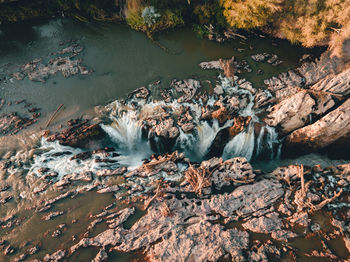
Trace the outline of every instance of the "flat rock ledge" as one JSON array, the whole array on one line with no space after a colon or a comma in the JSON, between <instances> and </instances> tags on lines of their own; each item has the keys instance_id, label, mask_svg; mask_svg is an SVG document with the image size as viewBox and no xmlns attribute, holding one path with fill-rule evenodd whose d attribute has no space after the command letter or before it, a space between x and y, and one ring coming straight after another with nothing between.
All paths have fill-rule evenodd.
<instances>
[{"instance_id":1,"label":"flat rock ledge","mask_svg":"<svg viewBox=\"0 0 350 262\"><path fill-rule=\"evenodd\" d=\"M254 172L248 163L239 158L225 161L214 158L201 164L206 168L207 173L197 170L197 176L192 169L191 178L187 173L192 167L190 166L184 173L185 180L176 186L165 186L153 190L153 196L145 200L146 213L129 228L125 228L122 223L118 223L94 237L82 239L69 249L71 255L81 248L94 247L101 249L97 256L102 252L108 252L106 247L119 252L125 252L142 251L149 261L187 261L192 258L198 261L217 261L223 259L239 261L260 261L261 257L276 256L280 258L296 251L280 249L271 242L254 240L259 248L258 252L251 249L250 244L254 237L252 233L266 234L276 241L288 242L292 239L300 237L300 228L311 228L311 232L302 233L310 236L316 227L311 223L314 213L325 208L339 210L336 216L340 219L347 219L349 214L336 208L348 203L350 187L350 182L347 178L349 171L349 164L326 169L304 167L292 165L285 167L281 167L269 174L254 176ZM230 192L209 193L212 186L218 183L218 176L225 177L221 181L229 179L225 170L233 170L236 175L231 182L235 183ZM118 220L126 221L134 213L134 209L127 208L116 214ZM130 179L138 175L140 171L149 172L145 168L131 172ZM201 181L202 191L196 190L194 180ZM336 256L328 250L317 254L327 254L331 256ZM194 192L196 196L189 197L189 192ZM344 248L348 238L344 238ZM337 222L338 228L343 222ZM143 177L147 174L139 174ZM224 181L221 186L226 185Z\"/></svg>"}]
</instances>

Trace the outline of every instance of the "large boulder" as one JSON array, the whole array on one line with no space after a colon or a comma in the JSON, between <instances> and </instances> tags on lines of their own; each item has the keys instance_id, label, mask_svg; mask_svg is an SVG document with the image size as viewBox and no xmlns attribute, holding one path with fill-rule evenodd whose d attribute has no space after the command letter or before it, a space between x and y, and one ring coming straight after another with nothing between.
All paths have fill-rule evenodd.
<instances>
[{"instance_id":1,"label":"large boulder","mask_svg":"<svg viewBox=\"0 0 350 262\"><path fill-rule=\"evenodd\" d=\"M336 109L332 111L313 124L296 130L287 137L284 143L287 151L290 150L293 152L304 152L302 153L310 152L322 149L330 145L350 133L350 99L347 99L343 104ZM347 144L350 144L350 140L347 140Z\"/></svg>"},{"instance_id":2,"label":"large boulder","mask_svg":"<svg viewBox=\"0 0 350 262\"><path fill-rule=\"evenodd\" d=\"M310 87L312 89L317 91L326 92L331 94L335 94L343 96L348 95L350 94L350 68L347 68L347 69L338 74L332 74L328 75L315 84Z\"/></svg>"},{"instance_id":3,"label":"large boulder","mask_svg":"<svg viewBox=\"0 0 350 262\"><path fill-rule=\"evenodd\" d=\"M269 109L269 113L264 119L265 123L271 126L277 127L280 129L280 133L284 135L297 129L302 127L306 124L311 120L310 117L319 116L323 114L335 105L335 103L331 95L328 94L312 92L307 90L302 90L295 94L284 99L280 102Z\"/></svg>"}]
</instances>

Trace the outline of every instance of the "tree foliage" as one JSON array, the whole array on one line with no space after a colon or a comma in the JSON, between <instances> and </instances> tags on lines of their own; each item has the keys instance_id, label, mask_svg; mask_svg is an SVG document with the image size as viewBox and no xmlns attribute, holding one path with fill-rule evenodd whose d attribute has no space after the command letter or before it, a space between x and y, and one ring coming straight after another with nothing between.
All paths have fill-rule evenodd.
<instances>
[{"instance_id":1,"label":"tree foliage","mask_svg":"<svg viewBox=\"0 0 350 262\"><path fill-rule=\"evenodd\" d=\"M227 18L227 22L233 27L239 28L248 29L265 26L267 24L272 21L273 17L275 13L281 10L281 6L280 5L283 0L220 0L224 8L224 14Z\"/></svg>"},{"instance_id":2,"label":"tree foliage","mask_svg":"<svg viewBox=\"0 0 350 262\"><path fill-rule=\"evenodd\" d=\"M350 37L350 0L219 0L224 9L224 14L229 25L233 27L245 29L264 28L268 27L269 31L273 31L280 36L288 39L293 42L298 42L307 47L318 45L328 44L335 49L339 48L345 40Z\"/></svg>"}]
</instances>

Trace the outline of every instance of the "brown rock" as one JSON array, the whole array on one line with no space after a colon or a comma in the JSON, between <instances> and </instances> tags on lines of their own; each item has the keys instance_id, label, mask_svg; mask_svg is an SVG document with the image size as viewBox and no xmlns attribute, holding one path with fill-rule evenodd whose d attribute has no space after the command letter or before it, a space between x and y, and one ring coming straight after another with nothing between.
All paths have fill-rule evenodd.
<instances>
[{"instance_id":1,"label":"brown rock","mask_svg":"<svg viewBox=\"0 0 350 262\"><path fill-rule=\"evenodd\" d=\"M50 255L48 254L44 257L44 261L52 261L56 262L60 261L65 257L66 253L67 252L63 250L59 250L54 253Z\"/></svg>"},{"instance_id":2,"label":"brown rock","mask_svg":"<svg viewBox=\"0 0 350 262\"><path fill-rule=\"evenodd\" d=\"M99 177L112 176L119 175L123 175L127 170L127 168L125 167L120 167L122 168L113 169L115 170L106 169L102 169L97 171L96 174Z\"/></svg>"},{"instance_id":3,"label":"brown rock","mask_svg":"<svg viewBox=\"0 0 350 262\"><path fill-rule=\"evenodd\" d=\"M172 260L177 261L187 261L188 259L192 259L196 261L217 261L224 257L225 254L229 254L238 261L244 261L242 250L248 248L249 238L248 233L233 228L224 231L222 226L218 224L213 225L206 221L201 221L201 222L184 227L178 227L170 232L172 233L164 237L163 241L154 245L147 253L147 256L150 261L168 261Z\"/></svg>"},{"instance_id":4,"label":"brown rock","mask_svg":"<svg viewBox=\"0 0 350 262\"><path fill-rule=\"evenodd\" d=\"M201 86L200 82L197 80L192 79L188 79L177 81L175 79L171 82L171 86L178 92L183 94L178 100L179 103L185 102L189 102L195 95L197 91Z\"/></svg>"},{"instance_id":5,"label":"brown rock","mask_svg":"<svg viewBox=\"0 0 350 262\"><path fill-rule=\"evenodd\" d=\"M211 179L216 188L220 190L224 186L228 186L233 183L236 184L243 184L248 183L253 181L255 176L253 173L253 169L246 159L242 157L237 157L227 160L220 164L219 168L214 171ZM202 166L204 163L202 161Z\"/></svg>"},{"instance_id":6,"label":"brown rock","mask_svg":"<svg viewBox=\"0 0 350 262\"><path fill-rule=\"evenodd\" d=\"M58 140L60 144L74 147L77 146L83 146L86 141L93 139L99 138L102 134L102 130L99 124L92 124L87 120L78 120L76 124L73 124L68 128L60 132L50 136L46 139L49 141L54 141Z\"/></svg>"},{"instance_id":7,"label":"brown rock","mask_svg":"<svg viewBox=\"0 0 350 262\"><path fill-rule=\"evenodd\" d=\"M291 96L286 98L268 110L271 112L265 117L264 122L269 125L274 127L279 126L282 134L286 134L299 128L302 127L310 121L309 116L312 114L317 116L323 114L335 104L332 98L329 94L318 94L305 90L303 90Z\"/></svg>"},{"instance_id":8,"label":"brown rock","mask_svg":"<svg viewBox=\"0 0 350 262\"><path fill-rule=\"evenodd\" d=\"M220 66L224 71L224 73L226 77L231 79L232 80L234 79L234 75L236 70L235 62L234 64L235 57L233 56L232 58L227 60L221 59L219 60Z\"/></svg>"},{"instance_id":9,"label":"brown rock","mask_svg":"<svg viewBox=\"0 0 350 262\"><path fill-rule=\"evenodd\" d=\"M256 233L263 233L267 234L272 232L281 230L281 229L283 225L282 221L279 217L278 213L274 212L273 213L267 214L267 215L256 218L252 218L243 224L242 225L244 228Z\"/></svg>"},{"instance_id":10,"label":"brown rock","mask_svg":"<svg viewBox=\"0 0 350 262\"><path fill-rule=\"evenodd\" d=\"M313 124L299 129L295 131L286 138L285 142L286 150L293 151L300 151L304 153L319 150L328 146L349 133L350 133L350 99L349 99L336 109L332 111Z\"/></svg>"}]
</instances>

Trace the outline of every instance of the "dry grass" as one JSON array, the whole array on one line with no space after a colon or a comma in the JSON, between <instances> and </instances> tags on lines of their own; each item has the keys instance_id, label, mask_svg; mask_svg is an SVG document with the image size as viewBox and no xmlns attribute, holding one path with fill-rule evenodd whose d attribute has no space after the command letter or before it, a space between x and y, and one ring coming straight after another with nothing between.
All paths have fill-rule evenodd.
<instances>
[{"instance_id":1,"label":"dry grass","mask_svg":"<svg viewBox=\"0 0 350 262\"><path fill-rule=\"evenodd\" d=\"M202 190L207 187L211 187L211 176L213 172L214 171L209 171L201 167L197 168L194 168L191 164L190 166L185 173L185 179L189 182L192 187L194 192L199 195L202 195Z\"/></svg>"},{"instance_id":2,"label":"dry grass","mask_svg":"<svg viewBox=\"0 0 350 262\"><path fill-rule=\"evenodd\" d=\"M336 199L342 194L343 190L342 188L338 193L336 192L333 193L333 197L329 198L325 197L327 196L322 195L323 201L322 201L316 205L312 203L310 199L307 198L307 193L312 182L312 181L305 183L304 176L304 169L303 165L300 165L299 168L298 176L300 177L301 181L301 189L296 192L296 196L295 201L298 206L299 209L301 210L305 207L310 209L312 212L320 210L326 205L330 203Z\"/></svg>"}]
</instances>

